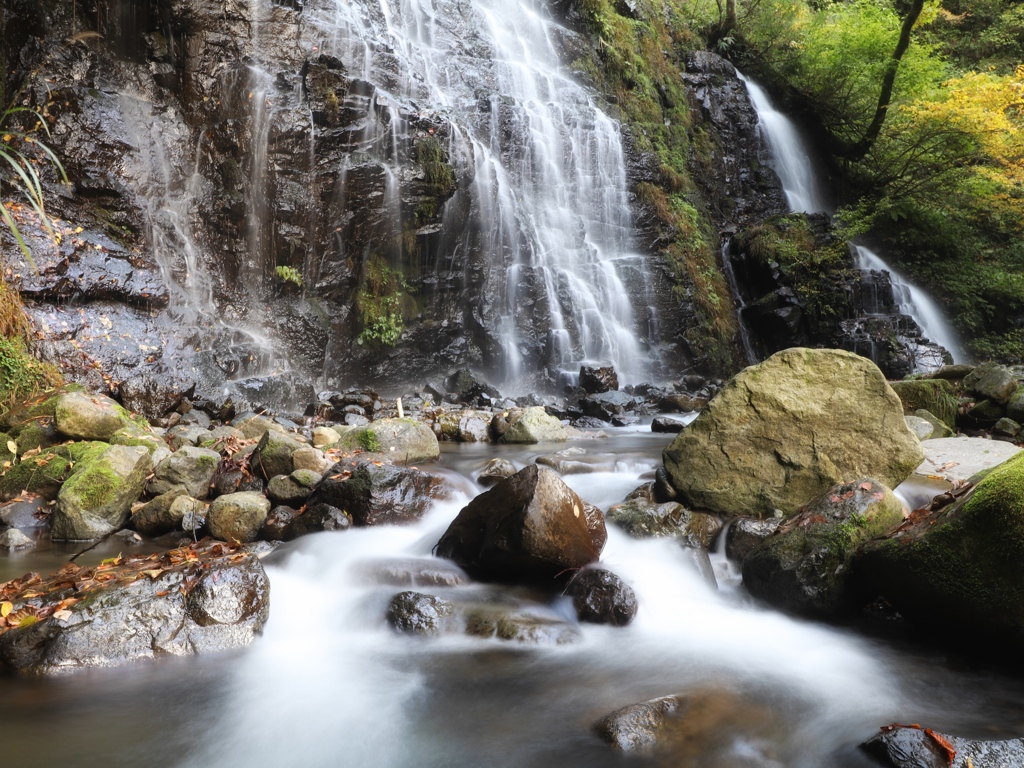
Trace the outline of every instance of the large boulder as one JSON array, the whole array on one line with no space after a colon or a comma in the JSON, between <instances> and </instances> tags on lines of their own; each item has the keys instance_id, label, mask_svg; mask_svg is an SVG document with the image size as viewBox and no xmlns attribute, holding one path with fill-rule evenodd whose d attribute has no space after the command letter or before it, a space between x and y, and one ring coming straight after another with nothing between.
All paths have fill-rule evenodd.
<instances>
[{"instance_id":1,"label":"large boulder","mask_svg":"<svg viewBox=\"0 0 1024 768\"><path fill-rule=\"evenodd\" d=\"M91 441L107 441L131 419L123 408L110 398L100 395L92 395L75 391L60 396L55 405L55 425L59 432L73 439Z\"/></svg>"},{"instance_id":2,"label":"large boulder","mask_svg":"<svg viewBox=\"0 0 1024 768\"><path fill-rule=\"evenodd\" d=\"M511 421L507 429L501 436L501 442L508 443L534 444L548 442L564 442L568 439L566 432L560 421L547 413L544 407L537 406L524 409Z\"/></svg>"},{"instance_id":3,"label":"large boulder","mask_svg":"<svg viewBox=\"0 0 1024 768\"><path fill-rule=\"evenodd\" d=\"M147 476L152 468L151 456L145 447L115 445L107 448L93 460L76 470L60 489L57 506L53 518L52 536L54 540L88 540L102 537L122 527L127 520L131 506L142 494Z\"/></svg>"},{"instance_id":4,"label":"large boulder","mask_svg":"<svg viewBox=\"0 0 1024 768\"><path fill-rule=\"evenodd\" d=\"M213 450L191 446L183 446L156 465L153 477L148 484L147 489L149 494L154 496L163 494L178 486L184 486L192 497L202 499L207 498L221 456Z\"/></svg>"},{"instance_id":5,"label":"large boulder","mask_svg":"<svg viewBox=\"0 0 1024 768\"><path fill-rule=\"evenodd\" d=\"M587 394L597 394L614 390L618 390L619 385L618 376L613 366L600 367L582 366L579 375L579 385Z\"/></svg>"},{"instance_id":6,"label":"large boulder","mask_svg":"<svg viewBox=\"0 0 1024 768\"><path fill-rule=\"evenodd\" d=\"M890 537L866 544L859 558L859 571L870 587L912 622L940 633L942 637L962 640L988 648L1006 649L1014 653L1024 639L1024 453L1019 454L994 469L967 493L954 491L936 499L928 509L918 511Z\"/></svg>"},{"instance_id":7,"label":"large boulder","mask_svg":"<svg viewBox=\"0 0 1024 768\"><path fill-rule=\"evenodd\" d=\"M903 521L903 503L886 487L868 478L834 487L786 521L742 561L743 582L751 594L775 606L795 613L813 615L835 615L850 603L848 576L853 554L863 542L892 530Z\"/></svg>"},{"instance_id":8,"label":"large boulder","mask_svg":"<svg viewBox=\"0 0 1024 768\"><path fill-rule=\"evenodd\" d=\"M309 506L324 503L348 512L356 525L365 526L408 523L418 521L442 493L443 479L414 468L361 460L354 462L340 462L331 469L309 501Z\"/></svg>"},{"instance_id":9,"label":"large boulder","mask_svg":"<svg viewBox=\"0 0 1024 768\"><path fill-rule=\"evenodd\" d=\"M179 406L184 398L192 396L196 386L196 382L168 373L158 375L143 373L131 377L121 382L118 388L118 393L125 408L141 415L150 420L162 418Z\"/></svg>"},{"instance_id":10,"label":"large boulder","mask_svg":"<svg viewBox=\"0 0 1024 768\"><path fill-rule=\"evenodd\" d=\"M248 645L261 632L269 614L269 581L256 556L223 545L202 543L191 547L150 556L134 556L89 570L69 563L44 582L35 574L0 585L0 600L10 602L13 610L0 621L0 666L39 673L53 673L81 667L111 666L160 656L202 654Z\"/></svg>"},{"instance_id":11,"label":"large boulder","mask_svg":"<svg viewBox=\"0 0 1024 768\"><path fill-rule=\"evenodd\" d=\"M588 528L583 501L549 468L531 465L477 497L461 511L437 544L436 554L454 561L474 575L503 580L538 580L547 582L598 560L600 552Z\"/></svg>"},{"instance_id":12,"label":"large boulder","mask_svg":"<svg viewBox=\"0 0 1024 768\"><path fill-rule=\"evenodd\" d=\"M250 543L256 539L270 511L271 502L261 494L256 492L238 492L218 497L212 502L207 513L206 523L212 536L228 542Z\"/></svg>"},{"instance_id":13,"label":"large boulder","mask_svg":"<svg viewBox=\"0 0 1024 768\"><path fill-rule=\"evenodd\" d=\"M772 517L777 509L787 516L838 483L869 475L893 488L909 476L925 457L919 441L905 423L902 404L874 362L845 351L796 348L782 351L736 375L697 418L683 430L664 452L665 467L683 502L697 509L754 517Z\"/></svg>"}]
</instances>

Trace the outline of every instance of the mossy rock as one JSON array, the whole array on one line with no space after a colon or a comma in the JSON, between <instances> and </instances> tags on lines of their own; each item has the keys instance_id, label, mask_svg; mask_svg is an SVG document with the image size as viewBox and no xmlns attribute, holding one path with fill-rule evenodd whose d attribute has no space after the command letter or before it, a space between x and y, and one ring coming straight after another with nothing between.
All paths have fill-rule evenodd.
<instances>
[{"instance_id":1,"label":"mossy rock","mask_svg":"<svg viewBox=\"0 0 1024 768\"><path fill-rule=\"evenodd\" d=\"M0 500L6 501L17 496L23 492L35 493L48 500L56 499L62 485L71 475L78 464L85 464L99 456L109 445L101 442L81 442L58 446L22 460L8 468L0 478Z\"/></svg>"},{"instance_id":2,"label":"mossy rock","mask_svg":"<svg viewBox=\"0 0 1024 768\"><path fill-rule=\"evenodd\" d=\"M986 646L994 645L1016 653L1024 639L1024 453L1020 453L991 470L978 484L954 503L917 518L911 525L884 540L868 543L859 558L859 572L873 592L882 596L898 611L917 625L936 631L939 636Z\"/></svg>"},{"instance_id":3,"label":"mossy rock","mask_svg":"<svg viewBox=\"0 0 1024 768\"><path fill-rule=\"evenodd\" d=\"M144 446L151 455L159 448L166 447L166 443L157 435L153 433L151 428L148 424L144 427L134 422L130 422L113 434L109 440L110 444L132 446Z\"/></svg>"},{"instance_id":4,"label":"mossy rock","mask_svg":"<svg viewBox=\"0 0 1024 768\"><path fill-rule=\"evenodd\" d=\"M54 540L89 540L102 537L120 528L127 520L131 506L142 494L147 476L153 467L149 452L142 446L116 446L107 447L102 453L76 470L60 489L57 506L53 519L52 536Z\"/></svg>"},{"instance_id":5,"label":"mossy rock","mask_svg":"<svg viewBox=\"0 0 1024 768\"><path fill-rule=\"evenodd\" d=\"M58 431L72 439L109 441L114 434L127 425L133 423L131 414L110 398L100 395L92 395L82 392L65 393L57 400L54 411L55 424Z\"/></svg>"},{"instance_id":6,"label":"mossy rock","mask_svg":"<svg viewBox=\"0 0 1024 768\"><path fill-rule=\"evenodd\" d=\"M6 430L10 435L17 437L26 426L35 421L52 424L54 417L57 403L64 394L75 392L84 392L85 388L77 384L71 384L25 401L21 402L0 417L0 429Z\"/></svg>"},{"instance_id":7,"label":"mossy rock","mask_svg":"<svg viewBox=\"0 0 1024 768\"><path fill-rule=\"evenodd\" d=\"M436 435L430 427L413 419L402 419L380 419L367 426L354 428L343 433L337 445L346 450L362 450L368 453L378 453L388 458L407 464L412 464L437 460L441 454ZM340 427L334 427L340 432Z\"/></svg>"},{"instance_id":8,"label":"mossy rock","mask_svg":"<svg viewBox=\"0 0 1024 768\"><path fill-rule=\"evenodd\" d=\"M950 428L955 430L958 403L954 387L948 380L934 379L929 380L920 379L890 382L891 386L902 401L906 415L912 415L919 409L927 410Z\"/></svg>"},{"instance_id":9,"label":"mossy rock","mask_svg":"<svg viewBox=\"0 0 1024 768\"><path fill-rule=\"evenodd\" d=\"M853 554L863 542L886 533L903 522L903 504L888 487L869 478L835 486L784 523L747 556L742 567L744 584L753 595L781 609L804 615L831 616L839 613L851 603L851 591L847 579Z\"/></svg>"}]
</instances>

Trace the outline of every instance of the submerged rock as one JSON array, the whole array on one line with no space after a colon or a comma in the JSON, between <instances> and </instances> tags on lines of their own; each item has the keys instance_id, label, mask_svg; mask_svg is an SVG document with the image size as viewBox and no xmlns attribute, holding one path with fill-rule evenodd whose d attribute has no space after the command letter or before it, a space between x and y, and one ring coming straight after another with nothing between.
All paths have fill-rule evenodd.
<instances>
[{"instance_id":1,"label":"submerged rock","mask_svg":"<svg viewBox=\"0 0 1024 768\"><path fill-rule=\"evenodd\" d=\"M450 603L434 596L408 591L394 596L387 607L386 621L393 629L404 634L423 635L436 635L441 633L455 612L455 607Z\"/></svg>"},{"instance_id":2,"label":"submerged rock","mask_svg":"<svg viewBox=\"0 0 1024 768\"><path fill-rule=\"evenodd\" d=\"M777 509L788 516L838 482L872 476L893 488L911 474L925 456L921 445L904 421L902 404L873 362L848 352L796 348L780 352L735 376L692 424L688 425L664 452L665 467L683 502L697 509L755 517L772 517Z\"/></svg>"},{"instance_id":3,"label":"submerged rock","mask_svg":"<svg viewBox=\"0 0 1024 768\"><path fill-rule=\"evenodd\" d=\"M722 526L721 520L713 515L688 510L683 505L673 502L659 504L647 498L637 496L611 508L608 514L608 520L623 529L634 538L642 538L667 536L709 550Z\"/></svg>"},{"instance_id":4,"label":"submerged rock","mask_svg":"<svg viewBox=\"0 0 1024 768\"><path fill-rule=\"evenodd\" d=\"M628 625L636 615L638 605L633 589L614 573L600 568L588 568L579 572L568 585L565 594L572 598L574 606L581 621L622 626Z\"/></svg>"},{"instance_id":5,"label":"submerged rock","mask_svg":"<svg viewBox=\"0 0 1024 768\"><path fill-rule=\"evenodd\" d=\"M29 549L36 546L35 540L27 536L20 530L16 528L10 528L0 533L0 550L11 551Z\"/></svg>"},{"instance_id":6,"label":"submerged rock","mask_svg":"<svg viewBox=\"0 0 1024 768\"><path fill-rule=\"evenodd\" d=\"M629 705L610 714L595 723L593 729L602 740L623 751L643 751L650 750L656 745L659 733L669 717L676 714L680 710L681 696L667 696L637 704Z\"/></svg>"},{"instance_id":7,"label":"submerged rock","mask_svg":"<svg viewBox=\"0 0 1024 768\"><path fill-rule=\"evenodd\" d=\"M0 625L0 664L14 670L49 673L83 667L111 666L164 655L204 654L247 645L261 632L269 614L269 581L257 557L221 544L204 543L158 555L136 556L90 570L69 563L44 582L35 574L0 585L0 600L12 602L13 609Z\"/></svg>"},{"instance_id":8,"label":"submerged rock","mask_svg":"<svg viewBox=\"0 0 1024 768\"><path fill-rule=\"evenodd\" d=\"M436 546L436 555L453 560L472 574L503 580L551 580L596 561L601 554L588 527L582 500L549 468L531 465L476 497L460 512Z\"/></svg>"},{"instance_id":9,"label":"submerged rock","mask_svg":"<svg viewBox=\"0 0 1024 768\"><path fill-rule=\"evenodd\" d=\"M864 751L889 768L1007 768L1024 765L1024 739L993 741L972 740L938 733L917 727L897 725L883 729L878 735L860 746Z\"/></svg>"},{"instance_id":10,"label":"submerged rock","mask_svg":"<svg viewBox=\"0 0 1024 768\"><path fill-rule=\"evenodd\" d=\"M887 487L870 479L862 479L835 487L780 525L776 532L760 543L742 562L743 583L751 594L779 608L801 614L833 615L849 604L848 581L852 558L856 550L863 542L892 530L903 521L903 504Z\"/></svg>"},{"instance_id":11,"label":"submerged rock","mask_svg":"<svg viewBox=\"0 0 1024 768\"><path fill-rule=\"evenodd\" d=\"M456 587L469 581L464 571L450 563L434 558L406 559L386 559L362 564L358 570L364 578L374 583L396 586L441 587Z\"/></svg>"},{"instance_id":12,"label":"submerged rock","mask_svg":"<svg viewBox=\"0 0 1024 768\"><path fill-rule=\"evenodd\" d=\"M577 642L582 636L577 628L559 619L546 615L540 615L530 611L491 606L479 607L467 611L465 631L467 635L532 645L558 645Z\"/></svg>"}]
</instances>

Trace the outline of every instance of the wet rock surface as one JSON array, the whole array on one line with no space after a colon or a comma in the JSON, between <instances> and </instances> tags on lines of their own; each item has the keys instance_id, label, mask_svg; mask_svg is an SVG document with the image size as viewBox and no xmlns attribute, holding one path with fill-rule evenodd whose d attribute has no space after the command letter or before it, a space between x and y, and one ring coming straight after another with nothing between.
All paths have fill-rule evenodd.
<instances>
[{"instance_id":1,"label":"wet rock surface","mask_svg":"<svg viewBox=\"0 0 1024 768\"><path fill-rule=\"evenodd\" d=\"M454 561L469 572L482 577L516 581L531 580L550 582L572 569L582 567L598 560L600 552L587 525L582 500L549 468L531 465L477 497L462 510L434 548L437 555Z\"/></svg>"},{"instance_id":2,"label":"wet rock surface","mask_svg":"<svg viewBox=\"0 0 1024 768\"><path fill-rule=\"evenodd\" d=\"M588 568L577 574L566 588L565 594L572 598L574 606L581 621L624 626L630 623L635 616L638 608L636 596L632 588L612 572L597 568Z\"/></svg>"},{"instance_id":3,"label":"wet rock surface","mask_svg":"<svg viewBox=\"0 0 1024 768\"><path fill-rule=\"evenodd\" d=\"M356 525L364 526L409 523L419 520L442 491L443 481L437 476L412 468L359 460L338 463L330 470L310 499L310 504L325 503L346 510Z\"/></svg>"},{"instance_id":4,"label":"wet rock surface","mask_svg":"<svg viewBox=\"0 0 1024 768\"><path fill-rule=\"evenodd\" d=\"M896 725L885 729L878 735L861 745L862 750L877 760L880 765L890 768L971 768L1015 766L1024 764L1024 739L993 741L972 740L943 734L918 727Z\"/></svg>"},{"instance_id":5,"label":"wet rock surface","mask_svg":"<svg viewBox=\"0 0 1024 768\"><path fill-rule=\"evenodd\" d=\"M165 655L205 654L248 645L261 631L268 616L270 584L257 557L227 545L207 542L159 555L127 557L88 570L70 563L45 580L34 574L0 585L0 597L14 608L0 622L0 664L14 670L39 673L52 673L83 667L112 666Z\"/></svg>"},{"instance_id":6,"label":"wet rock surface","mask_svg":"<svg viewBox=\"0 0 1024 768\"><path fill-rule=\"evenodd\" d=\"M386 614L386 621L393 629L404 634L423 635L436 635L442 632L445 624L455 612L454 606L449 602L433 596L409 591L398 594L389 603Z\"/></svg>"}]
</instances>

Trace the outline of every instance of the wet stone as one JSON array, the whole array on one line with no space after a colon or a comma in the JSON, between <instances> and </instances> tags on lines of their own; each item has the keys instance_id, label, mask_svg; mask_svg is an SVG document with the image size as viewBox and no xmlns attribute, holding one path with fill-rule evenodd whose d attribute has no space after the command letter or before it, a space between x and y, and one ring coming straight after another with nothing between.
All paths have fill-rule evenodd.
<instances>
[{"instance_id":1,"label":"wet stone","mask_svg":"<svg viewBox=\"0 0 1024 768\"><path fill-rule=\"evenodd\" d=\"M629 624L636 615L638 605L633 589L613 573L602 568L585 569L577 574L566 589L566 593L572 600L581 621L622 626Z\"/></svg>"},{"instance_id":2,"label":"wet stone","mask_svg":"<svg viewBox=\"0 0 1024 768\"><path fill-rule=\"evenodd\" d=\"M454 587L462 585L470 581L464 571L451 563L436 559L396 559L362 563L357 570L366 580L383 585L427 587Z\"/></svg>"},{"instance_id":3,"label":"wet stone","mask_svg":"<svg viewBox=\"0 0 1024 768\"><path fill-rule=\"evenodd\" d=\"M404 634L427 636L440 634L445 628L449 620L456 611L451 603L436 597L407 590L393 597L388 606L385 618L388 624L397 631Z\"/></svg>"}]
</instances>

